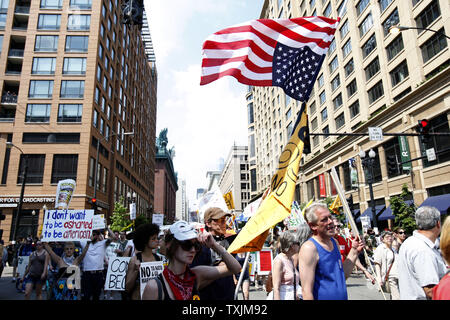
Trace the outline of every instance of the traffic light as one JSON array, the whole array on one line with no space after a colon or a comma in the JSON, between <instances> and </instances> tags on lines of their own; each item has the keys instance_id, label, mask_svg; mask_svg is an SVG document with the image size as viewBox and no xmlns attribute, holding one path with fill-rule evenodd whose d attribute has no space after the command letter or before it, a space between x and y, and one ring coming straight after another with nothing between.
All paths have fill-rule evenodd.
<instances>
[{"instance_id":1,"label":"traffic light","mask_svg":"<svg viewBox=\"0 0 450 320\"><path fill-rule=\"evenodd\" d=\"M142 25L143 23L143 15L144 7L143 0L128 0L122 3L122 23L129 25Z\"/></svg>"},{"instance_id":2,"label":"traffic light","mask_svg":"<svg viewBox=\"0 0 450 320\"><path fill-rule=\"evenodd\" d=\"M429 141L430 135L429 137L430 126L431 126L428 120L429 119L421 119L423 120L418 120L418 132L420 135L420 139L423 144L425 144Z\"/></svg>"},{"instance_id":3,"label":"traffic light","mask_svg":"<svg viewBox=\"0 0 450 320\"><path fill-rule=\"evenodd\" d=\"M95 198L91 198L89 201L89 202L92 206L94 210L97 210L97 199Z\"/></svg>"},{"instance_id":4,"label":"traffic light","mask_svg":"<svg viewBox=\"0 0 450 320\"><path fill-rule=\"evenodd\" d=\"M397 174L399 170L398 169L397 160L396 155L387 155L386 159L387 163L388 176L392 176Z\"/></svg>"}]
</instances>

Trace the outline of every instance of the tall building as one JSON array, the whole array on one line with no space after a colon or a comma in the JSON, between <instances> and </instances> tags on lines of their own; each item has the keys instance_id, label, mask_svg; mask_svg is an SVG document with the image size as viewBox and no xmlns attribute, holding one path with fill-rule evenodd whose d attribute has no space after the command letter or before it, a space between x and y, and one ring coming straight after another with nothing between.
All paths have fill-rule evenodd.
<instances>
[{"instance_id":1,"label":"tall building","mask_svg":"<svg viewBox=\"0 0 450 320\"><path fill-rule=\"evenodd\" d=\"M233 200L235 207L235 213L241 213L248 203L250 199L248 159L248 146L233 146L230 151L221 174L218 184L223 195L231 191L233 196Z\"/></svg>"},{"instance_id":2,"label":"tall building","mask_svg":"<svg viewBox=\"0 0 450 320\"><path fill-rule=\"evenodd\" d=\"M179 184L179 188L176 193L176 219L179 220L183 220L188 221L189 217L189 209L188 200L186 194L186 182L183 178Z\"/></svg>"},{"instance_id":3,"label":"tall building","mask_svg":"<svg viewBox=\"0 0 450 320\"><path fill-rule=\"evenodd\" d=\"M374 198L380 220L385 221L383 214L389 206L389 197L400 194L402 184L407 184L412 193L411 198L417 206L429 197L450 193L450 136L431 137L424 145L417 136L398 137L385 135L382 141L370 140L368 136L333 136L328 133L367 133L369 127L380 127L385 133L415 133L420 119L430 119L431 132L449 132L450 104L448 97L450 89L450 53L446 36L450 35L450 3L446 0L370 0L348 1L345 10L343 6L345 1L321 0L265 0L260 18L285 18L320 15L335 18L342 11L340 23L323 64L307 106L311 136L311 153L302 157L295 199L305 202L313 198L318 199L337 194L330 176L330 169L335 166L348 196L352 195L356 214L367 214L371 199L359 152L363 149L367 154L371 148L375 153L375 162L368 172L373 172ZM249 158L252 197L262 193L270 184L271 178L276 170L280 154L287 142L300 109L300 102L290 99L279 87L250 87L246 96L249 115ZM397 34L390 34L389 28L395 25L432 29L438 32L413 29L405 30ZM433 147L436 152L436 160L429 162L426 158L416 159L426 154L425 150ZM351 183L349 161L356 164L358 179L355 183ZM407 170L405 165L397 166L395 162L405 161L409 157L412 170Z\"/></svg>"},{"instance_id":4,"label":"tall building","mask_svg":"<svg viewBox=\"0 0 450 320\"><path fill-rule=\"evenodd\" d=\"M147 60L144 44L139 27L121 24L121 1L63 0L0 0L0 88L1 94L0 117L0 166L1 174L0 195L1 211L7 218L0 222L4 240L11 240L16 221L18 203L23 179L22 172L27 164L23 210L20 216L17 237L35 233L42 221L44 208L53 209L57 183L60 179L75 178L77 185L69 209L92 208L91 198L95 197L99 208L108 218L112 213L115 201L130 194L136 193L137 214L147 214L154 201L154 189L156 106L156 65ZM16 147L6 148L7 142L11 143Z\"/></svg>"}]
</instances>

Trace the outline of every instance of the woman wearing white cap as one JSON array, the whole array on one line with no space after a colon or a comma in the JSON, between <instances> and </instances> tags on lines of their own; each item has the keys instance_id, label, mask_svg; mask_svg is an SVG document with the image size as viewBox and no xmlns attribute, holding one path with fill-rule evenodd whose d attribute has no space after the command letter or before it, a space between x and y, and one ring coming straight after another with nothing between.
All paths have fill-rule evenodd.
<instances>
[{"instance_id":1,"label":"woman wearing white cap","mask_svg":"<svg viewBox=\"0 0 450 320\"><path fill-rule=\"evenodd\" d=\"M142 299L145 300L187 300L198 299L198 290L206 286L216 279L234 274L239 273L241 268L239 262L220 245L215 241L210 233L197 234L194 228L184 221L178 221L169 227L169 231L165 237L166 247L166 256L169 261L168 265L158 277L149 281L145 288ZM203 244L212 249L222 256L225 265L211 266L197 266L191 269L188 266L193 260L196 254L200 249Z\"/></svg>"}]
</instances>

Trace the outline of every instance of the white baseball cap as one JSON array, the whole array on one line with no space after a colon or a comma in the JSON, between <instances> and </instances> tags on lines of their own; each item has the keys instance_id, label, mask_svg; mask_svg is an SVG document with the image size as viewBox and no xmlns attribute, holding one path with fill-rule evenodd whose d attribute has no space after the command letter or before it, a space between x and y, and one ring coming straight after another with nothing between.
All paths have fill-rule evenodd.
<instances>
[{"instance_id":1,"label":"white baseball cap","mask_svg":"<svg viewBox=\"0 0 450 320\"><path fill-rule=\"evenodd\" d=\"M169 229L176 239L180 241L188 240L197 238L197 233L195 229L185 221L180 220L171 225Z\"/></svg>"}]
</instances>

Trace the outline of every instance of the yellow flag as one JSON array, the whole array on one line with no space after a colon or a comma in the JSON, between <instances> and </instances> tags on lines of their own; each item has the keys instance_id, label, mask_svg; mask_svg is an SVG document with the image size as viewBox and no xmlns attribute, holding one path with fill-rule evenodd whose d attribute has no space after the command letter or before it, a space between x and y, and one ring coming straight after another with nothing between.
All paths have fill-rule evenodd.
<instances>
[{"instance_id":1,"label":"yellow flag","mask_svg":"<svg viewBox=\"0 0 450 320\"><path fill-rule=\"evenodd\" d=\"M235 209L234 201L233 200L232 191L229 191L229 192L223 195L224 199L229 210Z\"/></svg>"},{"instance_id":2,"label":"yellow flag","mask_svg":"<svg viewBox=\"0 0 450 320\"><path fill-rule=\"evenodd\" d=\"M337 195L335 199L329 208L331 210L335 213L335 214L340 215L339 207L343 206L342 205L341 202L339 198L339 195Z\"/></svg>"},{"instance_id":3,"label":"yellow flag","mask_svg":"<svg viewBox=\"0 0 450 320\"><path fill-rule=\"evenodd\" d=\"M280 157L277 171L272 178L270 193L262 202L255 215L249 220L227 250L231 253L257 251L261 250L264 241L263 236L268 230L279 222L285 219L290 214L297 180L300 162L307 130L307 123L306 104L303 103L300 114L291 136ZM259 247L255 251L255 245L248 245L254 240Z\"/></svg>"}]
</instances>

